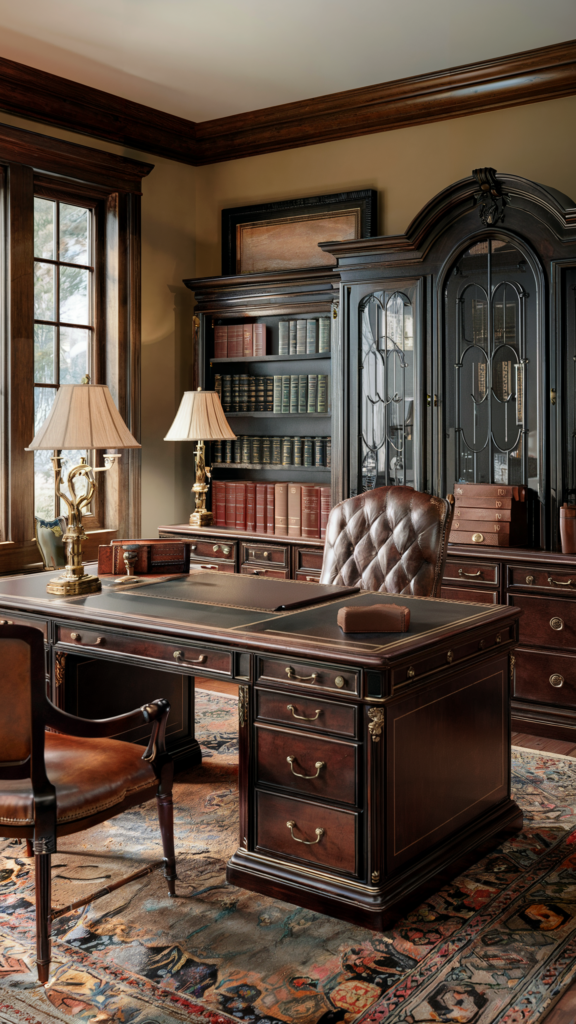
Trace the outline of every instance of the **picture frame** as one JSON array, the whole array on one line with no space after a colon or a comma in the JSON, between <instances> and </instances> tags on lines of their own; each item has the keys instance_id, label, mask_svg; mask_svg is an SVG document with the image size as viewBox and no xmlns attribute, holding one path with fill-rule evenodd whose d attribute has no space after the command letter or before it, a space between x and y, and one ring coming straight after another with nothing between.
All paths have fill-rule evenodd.
<instances>
[{"instance_id":1,"label":"picture frame","mask_svg":"<svg viewBox=\"0 0 576 1024\"><path fill-rule=\"evenodd\" d=\"M358 190L227 209L222 210L222 272L223 276L335 266L335 258L318 247L318 242L370 237L377 235L377 191L373 189Z\"/></svg>"}]
</instances>

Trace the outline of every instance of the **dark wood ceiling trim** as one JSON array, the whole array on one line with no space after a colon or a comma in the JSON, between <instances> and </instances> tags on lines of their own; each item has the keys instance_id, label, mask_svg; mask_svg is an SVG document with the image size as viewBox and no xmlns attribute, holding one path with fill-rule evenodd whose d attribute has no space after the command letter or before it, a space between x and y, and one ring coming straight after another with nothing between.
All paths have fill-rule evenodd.
<instances>
[{"instance_id":1,"label":"dark wood ceiling trim","mask_svg":"<svg viewBox=\"0 0 576 1024\"><path fill-rule=\"evenodd\" d=\"M11 61L0 59L0 109L28 118L194 165L207 164L447 119L574 94L576 90L576 44L575 40L456 68L202 122L193 122Z\"/></svg>"},{"instance_id":2,"label":"dark wood ceiling trim","mask_svg":"<svg viewBox=\"0 0 576 1024\"><path fill-rule=\"evenodd\" d=\"M21 163L43 171L74 178L103 186L109 190L140 193L142 178L149 174L154 165L109 153L99 149L57 139L22 129L0 124L0 161Z\"/></svg>"}]
</instances>

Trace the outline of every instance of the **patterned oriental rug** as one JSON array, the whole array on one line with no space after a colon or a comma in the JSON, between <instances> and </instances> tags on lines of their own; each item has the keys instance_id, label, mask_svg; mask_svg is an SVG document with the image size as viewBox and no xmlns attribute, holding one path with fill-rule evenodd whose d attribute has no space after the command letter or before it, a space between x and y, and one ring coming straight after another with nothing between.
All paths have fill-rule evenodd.
<instances>
[{"instance_id":1,"label":"patterned oriental rug","mask_svg":"<svg viewBox=\"0 0 576 1024\"><path fill-rule=\"evenodd\" d=\"M179 777L175 788L179 899L170 900L158 871L54 922L51 982L45 990L37 984L34 963L33 867L16 844L0 841L3 858L0 873L0 1023L76 1021L88 1024L163 1024L173 1021L221 1024L240 1020L249 1024L398 1024L532 1024L540 1020L576 975L576 760L517 748L513 750L515 796L525 813L525 830L473 867L383 935L227 885L224 864L237 845L236 700L202 691L198 693L198 735L204 749L204 766ZM92 830L66 839L53 859L54 906L62 906L161 855L153 801Z\"/></svg>"}]
</instances>

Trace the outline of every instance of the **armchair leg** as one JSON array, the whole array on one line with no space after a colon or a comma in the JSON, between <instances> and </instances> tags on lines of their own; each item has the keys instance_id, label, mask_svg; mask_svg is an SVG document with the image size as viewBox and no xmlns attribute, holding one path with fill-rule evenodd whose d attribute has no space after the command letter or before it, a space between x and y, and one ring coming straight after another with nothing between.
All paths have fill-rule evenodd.
<instances>
[{"instance_id":1,"label":"armchair leg","mask_svg":"<svg viewBox=\"0 0 576 1024\"><path fill-rule=\"evenodd\" d=\"M51 898L51 854L43 852L35 855L35 882L36 916L37 962L38 979L43 986L48 982L50 966Z\"/></svg>"},{"instance_id":2,"label":"armchair leg","mask_svg":"<svg viewBox=\"0 0 576 1024\"><path fill-rule=\"evenodd\" d=\"M159 792L157 796L158 816L162 840L164 857L164 874L167 881L170 896L175 897L175 881L177 877L175 862L173 822L173 804L171 788L169 793Z\"/></svg>"}]
</instances>

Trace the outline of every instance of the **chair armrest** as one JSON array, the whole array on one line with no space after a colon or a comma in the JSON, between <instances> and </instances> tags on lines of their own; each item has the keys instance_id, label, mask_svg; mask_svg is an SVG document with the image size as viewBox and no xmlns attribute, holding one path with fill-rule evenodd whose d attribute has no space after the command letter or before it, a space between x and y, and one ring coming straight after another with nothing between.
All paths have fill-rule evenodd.
<instances>
[{"instance_id":1,"label":"chair armrest","mask_svg":"<svg viewBox=\"0 0 576 1024\"><path fill-rule=\"evenodd\" d=\"M170 708L169 702L164 699L158 699L132 712L111 718L96 720L90 720L71 715L55 706L51 701L47 699L47 712L45 725L65 734L90 738L109 737L143 724L154 723L151 740L156 734L163 737ZM158 752L163 752L160 748L157 739ZM152 760L152 758L145 755L145 759Z\"/></svg>"}]
</instances>

